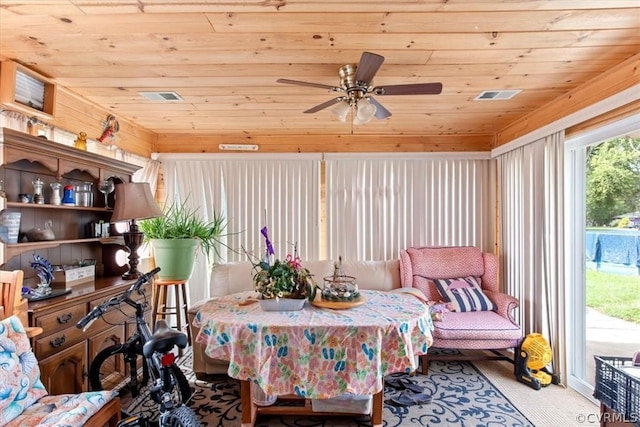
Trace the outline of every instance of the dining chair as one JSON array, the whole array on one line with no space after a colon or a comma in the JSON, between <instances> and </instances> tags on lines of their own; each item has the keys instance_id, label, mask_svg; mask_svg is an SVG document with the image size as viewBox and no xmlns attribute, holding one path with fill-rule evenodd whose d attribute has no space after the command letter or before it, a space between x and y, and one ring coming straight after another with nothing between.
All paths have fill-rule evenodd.
<instances>
[{"instance_id":1,"label":"dining chair","mask_svg":"<svg viewBox=\"0 0 640 427\"><path fill-rule=\"evenodd\" d=\"M22 297L22 289L24 274L23 270L16 270L10 271L0 270L0 320L7 318L15 314L19 318L23 325L28 325L28 300ZM42 327L34 327L24 326L28 338L32 338L43 333Z\"/></svg>"}]
</instances>

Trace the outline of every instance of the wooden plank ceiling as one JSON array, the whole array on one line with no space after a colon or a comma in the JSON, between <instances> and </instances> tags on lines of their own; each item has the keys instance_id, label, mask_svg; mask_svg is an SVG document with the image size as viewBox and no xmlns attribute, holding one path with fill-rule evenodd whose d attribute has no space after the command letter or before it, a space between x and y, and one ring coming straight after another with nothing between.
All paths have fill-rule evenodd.
<instances>
[{"instance_id":1,"label":"wooden plank ceiling","mask_svg":"<svg viewBox=\"0 0 640 427\"><path fill-rule=\"evenodd\" d=\"M220 137L287 141L308 136L318 143L323 137L337 145L344 135L363 137L382 136L459 137L492 141L499 130L640 52L640 1L528 0L515 1L417 0L238 0L229 2L161 0L0 0L0 54L54 79L58 84L111 111L116 117L127 119L167 139L197 138L199 151L208 151L206 140L219 141ZM339 95L321 88L280 84L275 81L282 78L339 86L339 67L358 62L363 51L378 53L386 59L374 78L374 85L442 82L444 91L439 95L376 96L393 116L363 125L339 122L329 107L311 115L302 112ZM473 101L482 90L522 90L513 100ZM147 101L140 91L175 91L185 100L181 102ZM173 151L189 151L187 147L173 147Z\"/></svg>"}]
</instances>

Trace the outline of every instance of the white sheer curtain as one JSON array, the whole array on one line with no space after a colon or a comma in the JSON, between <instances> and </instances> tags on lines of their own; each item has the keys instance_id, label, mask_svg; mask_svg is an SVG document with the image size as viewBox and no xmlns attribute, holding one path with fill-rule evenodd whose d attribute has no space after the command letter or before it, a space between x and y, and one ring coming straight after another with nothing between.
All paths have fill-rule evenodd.
<instances>
[{"instance_id":1,"label":"white sheer curtain","mask_svg":"<svg viewBox=\"0 0 640 427\"><path fill-rule=\"evenodd\" d=\"M319 208L320 198L320 155L314 155L253 155L249 158L240 155L190 156L163 154L159 156L164 171L167 199L185 202L191 207L198 208L205 219L212 219L214 212L224 215L228 222L225 243L229 248L221 248L221 262L246 259L242 247L260 259L263 255L266 245L259 229L266 225L277 256L282 259L288 254L293 254L295 243L301 259L318 259L320 250ZM204 257L199 256L189 286L190 300L195 301L209 297L209 266Z\"/></svg>"},{"instance_id":2,"label":"white sheer curtain","mask_svg":"<svg viewBox=\"0 0 640 427\"><path fill-rule=\"evenodd\" d=\"M506 292L518 298L521 305L517 316L525 334L536 332L542 333L550 342L554 353L553 368L561 377L562 382L566 384L566 342L564 325L566 297L564 278L564 133L560 131L547 137L505 153L498 157L501 229L499 235L499 245L501 253L501 267L502 285Z\"/></svg>"},{"instance_id":3,"label":"white sheer curtain","mask_svg":"<svg viewBox=\"0 0 640 427\"><path fill-rule=\"evenodd\" d=\"M123 160L128 163L135 164L142 167L132 175L132 182L144 182L149 183L152 193L155 194L157 188L158 176L160 171L161 163L156 160L142 157L128 153L123 153Z\"/></svg>"},{"instance_id":4,"label":"white sheer curtain","mask_svg":"<svg viewBox=\"0 0 640 427\"><path fill-rule=\"evenodd\" d=\"M0 112L0 127L4 127L24 132L28 132L28 126L29 118L23 114L5 110Z\"/></svg>"},{"instance_id":5,"label":"white sheer curtain","mask_svg":"<svg viewBox=\"0 0 640 427\"><path fill-rule=\"evenodd\" d=\"M326 154L326 184L328 259L335 259L339 254L348 259L377 260L398 258L400 250L412 246L474 245L488 251L494 251L495 209L495 162L484 153L464 153L394 155L387 153L383 155L362 155Z\"/></svg>"},{"instance_id":6,"label":"white sheer curtain","mask_svg":"<svg viewBox=\"0 0 640 427\"><path fill-rule=\"evenodd\" d=\"M39 128L39 134L51 140L55 141L54 128L51 126L35 118L36 117L31 118L22 113L8 110L0 110L0 127L8 128L22 132L29 133L30 127L29 129L30 124L36 124Z\"/></svg>"}]
</instances>

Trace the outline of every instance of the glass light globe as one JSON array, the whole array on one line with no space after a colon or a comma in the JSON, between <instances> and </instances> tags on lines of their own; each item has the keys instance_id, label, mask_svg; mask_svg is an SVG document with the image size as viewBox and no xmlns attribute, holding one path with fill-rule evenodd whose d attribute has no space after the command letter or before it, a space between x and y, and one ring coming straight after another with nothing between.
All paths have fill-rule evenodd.
<instances>
[{"instance_id":1,"label":"glass light globe","mask_svg":"<svg viewBox=\"0 0 640 427\"><path fill-rule=\"evenodd\" d=\"M342 122L346 122L346 120L347 116L350 111L350 104L345 100L339 103L331 110L334 115Z\"/></svg>"},{"instance_id":2,"label":"glass light globe","mask_svg":"<svg viewBox=\"0 0 640 427\"><path fill-rule=\"evenodd\" d=\"M358 101L356 116L354 120L354 124L363 124L368 123L372 119L375 114L377 110L376 106L370 102L367 98L363 98Z\"/></svg>"}]
</instances>

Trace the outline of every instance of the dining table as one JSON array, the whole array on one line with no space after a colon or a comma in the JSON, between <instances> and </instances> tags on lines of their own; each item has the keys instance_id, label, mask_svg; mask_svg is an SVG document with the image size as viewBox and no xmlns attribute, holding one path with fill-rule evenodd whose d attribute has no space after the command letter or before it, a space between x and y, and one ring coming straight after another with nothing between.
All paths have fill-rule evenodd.
<instances>
[{"instance_id":1,"label":"dining table","mask_svg":"<svg viewBox=\"0 0 640 427\"><path fill-rule=\"evenodd\" d=\"M203 345L207 357L229 361L228 375L241 381L242 427L254 426L258 414L289 415L346 415L341 412L317 412L313 410L312 399L328 399L349 396L371 396L371 426L382 426L384 377L389 374L415 371L418 366L418 356L426 353L433 340L431 333L433 326L428 306L413 294L400 291L383 291L361 290L359 298L346 304L338 304L320 299L306 302L302 309L289 311L265 311L254 292L243 292L210 299L201 307L194 320L194 325L201 329L195 340ZM302 401L291 405L262 406L256 403L255 386L267 396Z\"/></svg>"}]
</instances>

